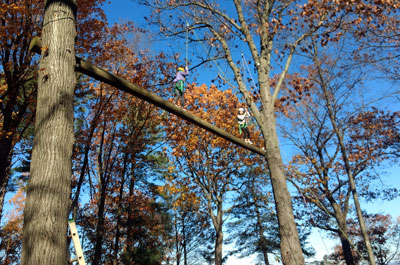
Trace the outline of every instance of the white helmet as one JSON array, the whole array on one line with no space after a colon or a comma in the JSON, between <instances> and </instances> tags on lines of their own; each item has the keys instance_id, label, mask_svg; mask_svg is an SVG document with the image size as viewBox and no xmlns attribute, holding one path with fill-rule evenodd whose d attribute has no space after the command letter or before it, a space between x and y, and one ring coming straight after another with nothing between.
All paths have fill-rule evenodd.
<instances>
[{"instance_id":1,"label":"white helmet","mask_svg":"<svg viewBox=\"0 0 400 265\"><path fill-rule=\"evenodd\" d=\"M245 111L244 108L239 108L238 111L240 112L244 112Z\"/></svg>"}]
</instances>

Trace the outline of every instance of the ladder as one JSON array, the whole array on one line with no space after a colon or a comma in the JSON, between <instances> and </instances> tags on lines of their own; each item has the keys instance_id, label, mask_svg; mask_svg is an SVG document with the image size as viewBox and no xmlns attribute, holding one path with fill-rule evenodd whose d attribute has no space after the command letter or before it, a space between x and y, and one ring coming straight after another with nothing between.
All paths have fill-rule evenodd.
<instances>
[{"instance_id":1,"label":"ladder","mask_svg":"<svg viewBox=\"0 0 400 265\"><path fill-rule=\"evenodd\" d=\"M76 258L71 260L70 261L71 264L77 261L79 265L86 265L85 259L84 258L83 253L79 239L79 236L76 227L75 221L72 219L70 219L69 222L70 236L72 239L74 246L75 250L75 254Z\"/></svg>"}]
</instances>

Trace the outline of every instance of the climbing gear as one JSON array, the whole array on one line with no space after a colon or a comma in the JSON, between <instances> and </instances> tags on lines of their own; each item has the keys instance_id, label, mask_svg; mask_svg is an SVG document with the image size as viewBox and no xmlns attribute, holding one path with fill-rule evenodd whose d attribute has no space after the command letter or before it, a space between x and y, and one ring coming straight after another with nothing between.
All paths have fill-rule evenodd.
<instances>
[{"instance_id":1,"label":"climbing gear","mask_svg":"<svg viewBox=\"0 0 400 265\"><path fill-rule=\"evenodd\" d=\"M78 261L78 264L81 265L86 265L85 259L83 253L79 239L79 236L76 227L76 225L73 219L70 219L69 222L70 236L72 239L74 245L76 258L71 260L70 263L72 263Z\"/></svg>"},{"instance_id":2,"label":"climbing gear","mask_svg":"<svg viewBox=\"0 0 400 265\"><path fill-rule=\"evenodd\" d=\"M239 134L242 134L242 130L243 128L247 128L247 124L245 123L243 124L239 124Z\"/></svg>"},{"instance_id":3,"label":"climbing gear","mask_svg":"<svg viewBox=\"0 0 400 265\"><path fill-rule=\"evenodd\" d=\"M183 80L179 80L175 85L175 88L182 92L183 92L184 88L184 82Z\"/></svg>"}]
</instances>

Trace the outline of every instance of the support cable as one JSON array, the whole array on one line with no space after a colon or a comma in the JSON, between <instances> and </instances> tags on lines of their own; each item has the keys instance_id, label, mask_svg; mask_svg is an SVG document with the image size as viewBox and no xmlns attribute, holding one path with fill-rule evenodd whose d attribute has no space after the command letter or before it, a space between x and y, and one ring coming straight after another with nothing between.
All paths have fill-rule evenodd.
<instances>
[{"instance_id":1,"label":"support cable","mask_svg":"<svg viewBox=\"0 0 400 265\"><path fill-rule=\"evenodd\" d=\"M207 55L208 56L209 56L209 52L207 50L207 48L206 48L204 43L200 39L197 34L195 30L193 31L197 39L202 45L204 50ZM219 65L213 60L213 62L216 66L219 71L224 78L223 79L227 80L225 73L223 71ZM230 83L226 83L229 85L233 88L237 88L233 86Z\"/></svg>"},{"instance_id":2,"label":"support cable","mask_svg":"<svg viewBox=\"0 0 400 265\"><path fill-rule=\"evenodd\" d=\"M187 21L186 26L186 67L188 67L188 36L189 28L189 24Z\"/></svg>"},{"instance_id":3,"label":"support cable","mask_svg":"<svg viewBox=\"0 0 400 265\"><path fill-rule=\"evenodd\" d=\"M243 53L241 53L243 65L245 65L247 69L251 79L252 83L253 83L253 87L256 88L256 84L250 70L246 59Z\"/></svg>"}]
</instances>

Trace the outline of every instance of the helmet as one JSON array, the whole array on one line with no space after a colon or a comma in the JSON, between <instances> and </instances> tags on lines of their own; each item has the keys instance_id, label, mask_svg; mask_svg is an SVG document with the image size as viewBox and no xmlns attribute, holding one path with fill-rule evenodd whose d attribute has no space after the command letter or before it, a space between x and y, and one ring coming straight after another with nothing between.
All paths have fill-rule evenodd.
<instances>
[{"instance_id":1,"label":"helmet","mask_svg":"<svg viewBox=\"0 0 400 265\"><path fill-rule=\"evenodd\" d=\"M180 67L176 70L180 71L184 71L186 70L182 67Z\"/></svg>"},{"instance_id":2,"label":"helmet","mask_svg":"<svg viewBox=\"0 0 400 265\"><path fill-rule=\"evenodd\" d=\"M244 112L245 111L244 108L239 108L238 111L240 112Z\"/></svg>"}]
</instances>

